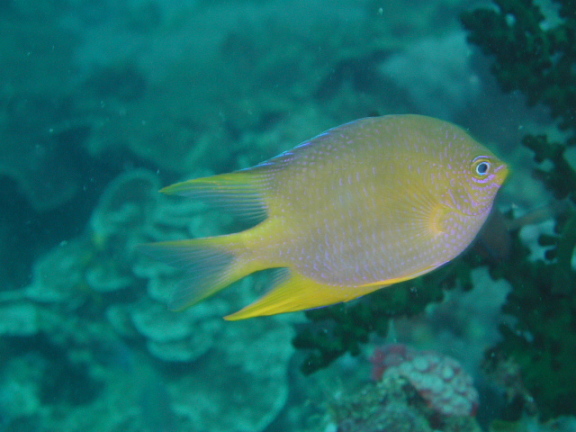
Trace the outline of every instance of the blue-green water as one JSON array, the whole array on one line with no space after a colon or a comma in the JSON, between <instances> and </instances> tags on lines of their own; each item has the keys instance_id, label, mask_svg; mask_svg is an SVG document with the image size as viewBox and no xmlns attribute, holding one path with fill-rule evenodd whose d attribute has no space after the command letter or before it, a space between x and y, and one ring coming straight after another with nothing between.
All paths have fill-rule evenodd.
<instances>
[{"instance_id":1,"label":"blue-green water","mask_svg":"<svg viewBox=\"0 0 576 432\"><path fill-rule=\"evenodd\" d=\"M501 311L513 286L488 271L489 259L467 274L474 289L468 291L460 279L446 295L417 315L391 317L388 335L372 335L355 356L344 355L319 372L305 376L299 371L307 353L294 347L291 341L307 320L303 312L231 323L221 318L260 296L270 282L269 274L251 276L198 306L177 313L166 309L166 302L182 274L141 254L135 249L140 243L216 235L241 230L242 223L201 203L159 194L158 189L175 181L247 168L329 128L360 117L406 112L435 116L461 125L513 165L514 174L498 197L497 208L504 212L514 208L516 218L551 204L554 196L532 175L532 154L518 143L527 131L561 136L543 107L527 108L520 92L503 95L490 71L490 60L468 41L459 16L479 3L465 0L217 0L43 1L6 0L0 2L0 404L0 432L86 432L284 432L454 431L459 430L576 431L571 405L543 406L533 387L523 385L523 375L538 383L538 370L522 370L513 356L486 367L485 354L502 340L501 324L513 328L517 318L512 310ZM442 418L405 377L390 378L378 388L371 378L374 348L392 341L454 358L479 392L479 407L458 420ZM555 216L573 211L555 206L521 222L520 243L530 248L530 262L547 258L538 235L554 233ZM487 239L488 251L502 260L504 245ZM560 365L576 360L574 352L558 359ZM318 324L327 334L332 328L328 321ZM530 345L535 335L526 331L523 336Z\"/></svg>"}]
</instances>

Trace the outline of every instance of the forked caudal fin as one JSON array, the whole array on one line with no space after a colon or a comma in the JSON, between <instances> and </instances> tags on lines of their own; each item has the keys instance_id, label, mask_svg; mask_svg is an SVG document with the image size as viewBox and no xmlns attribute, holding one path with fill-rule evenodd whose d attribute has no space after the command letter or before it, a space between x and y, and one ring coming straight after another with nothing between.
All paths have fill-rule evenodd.
<instances>
[{"instance_id":1,"label":"forked caudal fin","mask_svg":"<svg viewBox=\"0 0 576 432\"><path fill-rule=\"evenodd\" d=\"M247 257L250 253L244 242L246 238L244 232L229 235L188 240L154 243L141 245L140 249L147 254L177 267L183 268L186 272L185 278L174 291L170 305L173 310L180 310L193 305L216 293L237 280L257 270ZM266 207L264 191L268 185L269 176L261 170L250 169L232 173L194 179L172 185L162 189L163 193L182 195L192 199L197 199L223 210L230 211L239 216L257 221L266 217Z\"/></svg>"},{"instance_id":2,"label":"forked caudal fin","mask_svg":"<svg viewBox=\"0 0 576 432\"><path fill-rule=\"evenodd\" d=\"M213 295L227 286L255 271L243 257L246 251L239 239L239 234L189 240L153 243L141 245L140 249L146 254L182 269L186 272L184 279L175 290L170 301L170 308L174 310L180 310L196 304Z\"/></svg>"}]
</instances>

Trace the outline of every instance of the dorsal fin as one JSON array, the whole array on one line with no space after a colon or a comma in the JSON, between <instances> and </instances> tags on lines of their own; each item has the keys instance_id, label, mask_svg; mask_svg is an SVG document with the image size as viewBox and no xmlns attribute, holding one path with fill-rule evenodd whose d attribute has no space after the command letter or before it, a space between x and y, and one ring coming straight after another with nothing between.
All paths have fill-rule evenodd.
<instances>
[{"instance_id":1,"label":"dorsal fin","mask_svg":"<svg viewBox=\"0 0 576 432\"><path fill-rule=\"evenodd\" d=\"M261 170L248 169L240 171L208 177L199 178L177 183L162 189L161 192L168 194L174 194L200 200L219 209L230 212L237 216L252 220L260 221L266 217L267 207L265 193L269 187L271 175Z\"/></svg>"}]
</instances>

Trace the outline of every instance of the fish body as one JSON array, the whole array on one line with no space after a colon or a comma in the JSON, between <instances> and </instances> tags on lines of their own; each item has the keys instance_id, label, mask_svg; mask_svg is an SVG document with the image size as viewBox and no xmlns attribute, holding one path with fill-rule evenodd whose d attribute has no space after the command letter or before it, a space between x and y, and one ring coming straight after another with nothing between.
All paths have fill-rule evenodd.
<instances>
[{"instance_id":1,"label":"fish body","mask_svg":"<svg viewBox=\"0 0 576 432\"><path fill-rule=\"evenodd\" d=\"M151 244L144 247L151 253L172 263L184 265L189 276L173 297L172 306L178 309L197 303L238 279L256 271L271 268L283 268L273 289L259 300L227 318L234 320L312 308L350 300L381 288L422 275L455 258L471 243L489 214L495 197L508 172L507 165L456 125L432 118L414 115L393 115L361 119L332 129L278 156L249 169L211 177L191 180L168 187L164 191L207 201L223 208L231 208L242 215L259 217L265 219L252 228L239 233L209 238Z\"/></svg>"}]
</instances>

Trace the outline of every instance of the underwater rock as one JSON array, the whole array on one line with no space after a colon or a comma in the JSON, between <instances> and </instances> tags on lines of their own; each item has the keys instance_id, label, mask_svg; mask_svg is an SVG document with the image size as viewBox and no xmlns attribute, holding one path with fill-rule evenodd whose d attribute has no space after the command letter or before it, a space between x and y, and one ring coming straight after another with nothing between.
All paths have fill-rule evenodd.
<instances>
[{"instance_id":1,"label":"underwater rock","mask_svg":"<svg viewBox=\"0 0 576 432\"><path fill-rule=\"evenodd\" d=\"M0 165L0 173L9 177L16 181L17 185L31 207L40 212L52 210L70 200L79 191L80 181L80 174L75 167L79 163L71 156L69 146L61 145L50 137L41 135L28 137L24 135L13 136L5 131L0 130L0 135L4 144L1 148L3 155ZM29 114L34 116L34 112Z\"/></svg>"},{"instance_id":2,"label":"underwater rock","mask_svg":"<svg viewBox=\"0 0 576 432\"><path fill-rule=\"evenodd\" d=\"M30 336L37 333L39 327L37 310L32 304L23 302L16 302L4 304L0 303L0 335L5 336Z\"/></svg>"},{"instance_id":3,"label":"underwater rock","mask_svg":"<svg viewBox=\"0 0 576 432\"><path fill-rule=\"evenodd\" d=\"M455 21L445 17L450 0L419 5L409 17L406 9L393 4L339 2L328 9L322 1L298 1L292 3L289 15L281 1L261 3L241 2L231 8L219 2L206 7L150 2L158 14L146 31L135 31L132 21L142 6L108 4L109 16L81 28L86 35L77 55L80 69L91 69L95 71L89 81L95 95L85 103L102 117L93 123L93 130L86 147L91 155L100 156L117 149L125 150L164 169L184 175L201 165L220 171L222 167L238 167L238 160L264 154L272 155L310 136L306 129L316 132L350 118L365 116L372 107L382 107L391 98L377 79L375 70L383 57L406 46L411 40L410 29L420 36L432 25L437 27L439 18L447 26L455 26ZM315 125L309 120L302 130L294 128L284 140L274 142L271 149L265 139L249 139L277 127L286 130L282 125L303 107L319 105L325 112L323 122ZM351 89L347 107L332 108L331 98L339 98L341 89ZM278 49L278 40L290 40L290 49ZM130 84L114 88L114 83L131 83L142 83L135 91ZM357 104L358 98L365 98L371 103Z\"/></svg>"},{"instance_id":4,"label":"underwater rock","mask_svg":"<svg viewBox=\"0 0 576 432\"><path fill-rule=\"evenodd\" d=\"M26 296L33 301L44 303L65 303L71 308L84 300L87 286L83 274L93 255L89 243L83 238L62 242L37 261L34 266L32 283L25 288Z\"/></svg>"},{"instance_id":5,"label":"underwater rock","mask_svg":"<svg viewBox=\"0 0 576 432\"><path fill-rule=\"evenodd\" d=\"M36 359L32 356L15 357L15 356L10 358L5 358L3 362L0 374L0 430L5 431L18 430L17 425L19 421L28 418L35 418L41 408L40 391L42 377L41 376L44 371L43 365L38 363Z\"/></svg>"},{"instance_id":6,"label":"underwater rock","mask_svg":"<svg viewBox=\"0 0 576 432\"><path fill-rule=\"evenodd\" d=\"M409 95L410 101L419 113L432 115L445 119L453 119L458 113L471 104L480 96L481 88L479 78L475 75L470 62L470 49L466 42L465 32L459 31L440 37L428 37L409 46L405 51L394 54L383 61L379 71Z\"/></svg>"},{"instance_id":7,"label":"underwater rock","mask_svg":"<svg viewBox=\"0 0 576 432\"><path fill-rule=\"evenodd\" d=\"M79 152L88 134L88 123L78 119L72 108L74 104L70 95L74 92L75 80L71 78L73 54L80 39L79 35L61 28L58 23L60 18L55 8L37 5L27 6L25 14L19 15L20 8L11 4L24 2L8 2L14 9L15 15L3 9L0 21L0 32L3 36L0 42L0 55L3 67L0 71L0 127L0 174L13 179L31 207L40 212L54 209L71 199L79 189L81 174L78 167L81 162L78 158Z\"/></svg>"}]
</instances>

